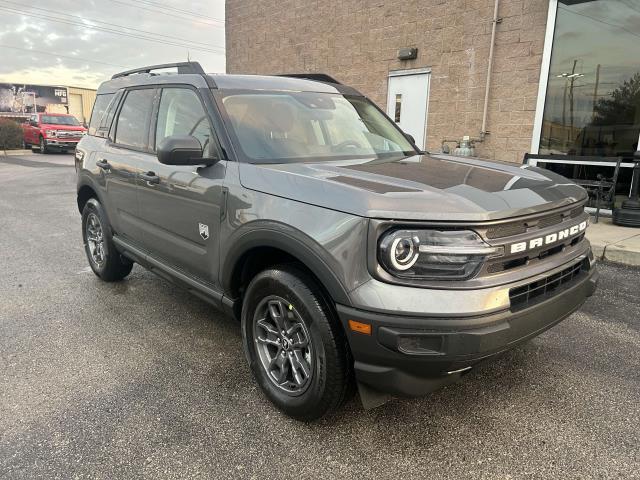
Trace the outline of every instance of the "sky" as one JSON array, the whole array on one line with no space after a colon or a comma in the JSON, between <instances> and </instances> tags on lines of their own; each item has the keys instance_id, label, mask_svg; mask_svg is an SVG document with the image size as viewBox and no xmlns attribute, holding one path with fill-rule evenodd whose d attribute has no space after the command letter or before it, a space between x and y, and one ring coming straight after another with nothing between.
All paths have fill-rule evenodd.
<instances>
[{"instance_id":1,"label":"sky","mask_svg":"<svg viewBox=\"0 0 640 480\"><path fill-rule=\"evenodd\" d=\"M224 37L224 0L194 0L187 2L176 0L0 0L0 82L71 86L94 88L117 72L142 66L190 60L199 61L206 72L225 72Z\"/></svg>"},{"instance_id":2,"label":"sky","mask_svg":"<svg viewBox=\"0 0 640 480\"><path fill-rule=\"evenodd\" d=\"M546 103L545 118L560 123L564 112L568 115L569 101L565 96L565 89L570 90L570 81L561 75L578 74L573 83L574 99L574 126L582 127L592 121L594 99L606 97L624 82L640 71L638 60L640 53L640 0L600 0L569 6L559 4L549 79L549 89ZM572 68L576 60L575 72ZM598 83L596 91L596 77Z\"/></svg>"}]
</instances>

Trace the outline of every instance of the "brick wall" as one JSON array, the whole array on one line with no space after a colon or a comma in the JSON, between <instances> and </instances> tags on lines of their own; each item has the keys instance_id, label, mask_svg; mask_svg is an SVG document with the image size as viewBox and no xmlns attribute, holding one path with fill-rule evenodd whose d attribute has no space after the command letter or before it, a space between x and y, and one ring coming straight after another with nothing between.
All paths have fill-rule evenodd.
<instances>
[{"instance_id":1,"label":"brick wall","mask_svg":"<svg viewBox=\"0 0 640 480\"><path fill-rule=\"evenodd\" d=\"M384 108L386 103L387 75L390 70L428 67L432 68L427 134L427 148L437 150L443 138L457 138L466 135L478 137L481 126L494 0L226 0L227 72L232 73L248 73L325 72L358 89ZM487 126L491 133L485 142L477 145L477 154L483 157L518 162L530 147L546 24L548 0L501 0L499 14L503 19L497 28L494 64ZM400 61L395 58L400 47L418 47L417 60Z\"/></svg>"}]
</instances>

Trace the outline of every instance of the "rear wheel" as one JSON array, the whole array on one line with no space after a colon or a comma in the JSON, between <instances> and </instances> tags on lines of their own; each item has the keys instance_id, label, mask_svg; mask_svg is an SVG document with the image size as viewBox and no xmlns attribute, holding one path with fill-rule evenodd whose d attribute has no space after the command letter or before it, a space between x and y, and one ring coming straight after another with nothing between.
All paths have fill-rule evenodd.
<instances>
[{"instance_id":1,"label":"rear wheel","mask_svg":"<svg viewBox=\"0 0 640 480\"><path fill-rule=\"evenodd\" d=\"M266 396L280 409L288 415L297 419L307 421L316 419L340 406L352 391L352 363L346 339L336 317L315 281L301 269L288 265L262 271L251 281L245 295L242 312L242 329L244 348L253 374Z\"/></svg>"},{"instance_id":2,"label":"rear wheel","mask_svg":"<svg viewBox=\"0 0 640 480\"><path fill-rule=\"evenodd\" d=\"M90 265L94 273L103 280L108 282L121 280L129 274L133 265L131 261L122 257L116 249L113 242L111 229L103 207L97 199L91 198L87 202L83 210L82 218L83 238L85 250Z\"/></svg>"}]
</instances>

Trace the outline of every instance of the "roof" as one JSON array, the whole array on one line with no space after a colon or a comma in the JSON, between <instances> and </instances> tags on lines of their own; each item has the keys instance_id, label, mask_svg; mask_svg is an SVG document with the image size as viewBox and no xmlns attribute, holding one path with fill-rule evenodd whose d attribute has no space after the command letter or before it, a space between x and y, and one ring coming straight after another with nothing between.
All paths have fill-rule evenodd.
<instances>
[{"instance_id":1,"label":"roof","mask_svg":"<svg viewBox=\"0 0 640 480\"><path fill-rule=\"evenodd\" d=\"M283 76L243 75L229 74L207 74L203 75L188 73L165 73L161 74L145 73L136 73L128 75L117 77L101 84L97 92L99 94L112 93L122 88L145 85L180 84L187 84L202 88L232 89L290 91L304 91L324 93L336 93L361 96L362 94L352 87L336 83L332 83L304 78Z\"/></svg>"},{"instance_id":2,"label":"roof","mask_svg":"<svg viewBox=\"0 0 640 480\"><path fill-rule=\"evenodd\" d=\"M326 93L339 93L355 95L361 95L356 89L339 83L333 83L306 78L285 76L242 75L228 74L209 74L213 79L219 89L238 89L261 90L279 90L304 91Z\"/></svg>"}]
</instances>

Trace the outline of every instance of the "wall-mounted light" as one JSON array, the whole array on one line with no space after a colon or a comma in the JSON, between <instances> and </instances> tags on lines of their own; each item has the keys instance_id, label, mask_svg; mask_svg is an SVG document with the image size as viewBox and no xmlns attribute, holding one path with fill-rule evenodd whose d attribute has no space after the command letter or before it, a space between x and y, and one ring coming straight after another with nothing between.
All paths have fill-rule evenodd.
<instances>
[{"instance_id":1,"label":"wall-mounted light","mask_svg":"<svg viewBox=\"0 0 640 480\"><path fill-rule=\"evenodd\" d=\"M418 49L414 47L409 47L411 48L403 48L399 49L397 57L400 60L409 60L416 59L417 55Z\"/></svg>"}]
</instances>

